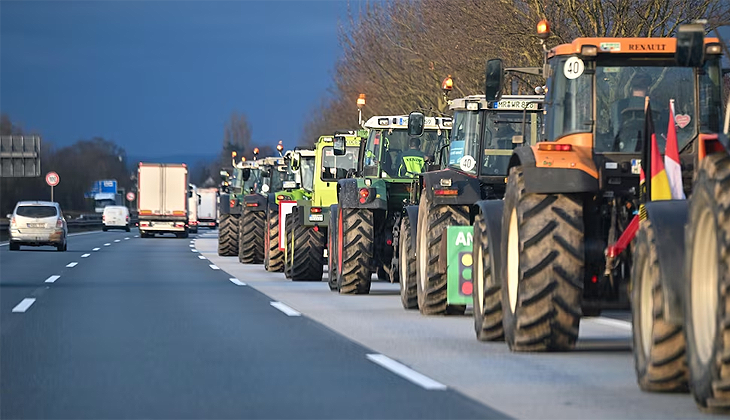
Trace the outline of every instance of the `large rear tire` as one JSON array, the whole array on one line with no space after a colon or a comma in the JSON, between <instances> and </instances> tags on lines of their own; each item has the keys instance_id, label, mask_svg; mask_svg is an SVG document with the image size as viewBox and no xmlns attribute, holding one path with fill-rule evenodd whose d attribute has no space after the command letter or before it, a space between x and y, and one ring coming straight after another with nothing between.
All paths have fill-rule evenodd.
<instances>
[{"instance_id":1,"label":"large rear tire","mask_svg":"<svg viewBox=\"0 0 730 420\"><path fill-rule=\"evenodd\" d=\"M510 170L505 197L502 230L502 243L508 248L502 253L505 272L502 290L503 322L505 339L512 351L566 351L574 348L578 336L584 276L584 234L582 200L577 196L558 194L526 194L522 170L517 166Z\"/></svg>"},{"instance_id":2,"label":"large rear tire","mask_svg":"<svg viewBox=\"0 0 730 420\"><path fill-rule=\"evenodd\" d=\"M664 319L664 298L663 285L660 272L654 232L651 222L646 220L635 238L631 278L632 282L633 351L638 384L642 390L653 392L688 392L688 374L687 370L684 334L680 325L672 325Z\"/></svg>"},{"instance_id":3,"label":"large rear tire","mask_svg":"<svg viewBox=\"0 0 730 420\"><path fill-rule=\"evenodd\" d=\"M727 413L730 409L730 189L727 184L730 177L730 157L723 153L707 156L700 162L693 189L689 212L689 222L686 228L686 274L688 279L686 288L685 327L687 342L687 356L690 373L690 388L698 406L702 411Z\"/></svg>"},{"instance_id":4,"label":"large rear tire","mask_svg":"<svg viewBox=\"0 0 730 420\"><path fill-rule=\"evenodd\" d=\"M324 260L325 235L323 231L317 227L305 226L303 224L304 219L301 211L297 211L297 216L295 221L292 226L292 242L288 244L292 247L291 258L291 279L295 281L321 281L323 276Z\"/></svg>"},{"instance_id":5,"label":"large rear tire","mask_svg":"<svg viewBox=\"0 0 730 420\"><path fill-rule=\"evenodd\" d=\"M221 218L218 241L218 256L238 256L238 227L239 215L225 214L220 216Z\"/></svg>"},{"instance_id":6,"label":"large rear tire","mask_svg":"<svg viewBox=\"0 0 730 420\"><path fill-rule=\"evenodd\" d=\"M417 298L419 311L424 315L453 314L463 314L465 310L465 305L447 305L447 274L439 272L438 264L441 257L441 238L447 227L469 225L469 211L467 206L436 205L430 202L427 194L423 193L419 205L419 215L417 229L416 257L417 285Z\"/></svg>"},{"instance_id":7,"label":"large rear tire","mask_svg":"<svg viewBox=\"0 0 730 420\"><path fill-rule=\"evenodd\" d=\"M357 209L344 209L340 207L338 217L338 242L337 259L338 263L337 276L337 287L340 294L368 294L371 286L371 274L374 270L373 264L374 240L373 212L369 210Z\"/></svg>"},{"instance_id":8,"label":"large rear tire","mask_svg":"<svg viewBox=\"0 0 730 420\"><path fill-rule=\"evenodd\" d=\"M268 207L266 211L267 229L265 235L265 244L264 265L266 270L270 272L279 272L283 271L284 263L284 254L279 248L279 212Z\"/></svg>"},{"instance_id":9,"label":"large rear tire","mask_svg":"<svg viewBox=\"0 0 730 420\"><path fill-rule=\"evenodd\" d=\"M336 205L331 206L328 233L328 286L331 291L337 291L337 249L338 245L337 240L337 223L339 212L339 207Z\"/></svg>"},{"instance_id":10,"label":"large rear tire","mask_svg":"<svg viewBox=\"0 0 730 420\"><path fill-rule=\"evenodd\" d=\"M239 240L238 251L239 262L243 264L259 264L263 263L264 253L264 235L266 235L266 220L265 213L261 211L253 211L245 207L239 220Z\"/></svg>"},{"instance_id":11,"label":"large rear tire","mask_svg":"<svg viewBox=\"0 0 730 420\"><path fill-rule=\"evenodd\" d=\"M401 301L404 309L418 309L418 282L416 270L416 257L412 242L410 217L404 216L401 220L398 251L399 268L400 292Z\"/></svg>"},{"instance_id":12,"label":"large rear tire","mask_svg":"<svg viewBox=\"0 0 730 420\"><path fill-rule=\"evenodd\" d=\"M472 292L474 325L476 336L479 341L499 341L504 339L501 293L501 285L496 283L496 273L493 272L495 256L488 238L487 225L481 212L476 216L474 227L473 240L474 281L474 286Z\"/></svg>"}]
</instances>

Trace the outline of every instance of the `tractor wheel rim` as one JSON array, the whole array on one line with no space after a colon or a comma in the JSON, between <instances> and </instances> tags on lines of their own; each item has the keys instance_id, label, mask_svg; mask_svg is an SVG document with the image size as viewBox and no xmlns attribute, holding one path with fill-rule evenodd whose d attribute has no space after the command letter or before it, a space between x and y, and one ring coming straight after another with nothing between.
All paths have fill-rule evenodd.
<instances>
[{"instance_id":1,"label":"tractor wheel rim","mask_svg":"<svg viewBox=\"0 0 730 420\"><path fill-rule=\"evenodd\" d=\"M410 240L411 239L404 236L401 231L401 235L399 239L399 260L400 282L400 287L401 291L405 291L408 273L408 257L406 240Z\"/></svg>"},{"instance_id":2,"label":"tractor wheel rim","mask_svg":"<svg viewBox=\"0 0 730 420\"><path fill-rule=\"evenodd\" d=\"M517 303L517 299L519 280L519 267L520 263L519 248L519 235L516 209L513 209L510 218L507 249L508 276L508 293L511 312L515 314Z\"/></svg>"},{"instance_id":3,"label":"tractor wheel rim","mask_svg":"<svg viewBox=\"0 0 730 420\"><path fill-rule=\"evenodd\" d=\"M429 259L427 241L427 228L418 229L419 243L419 251L418 262L420 270L418 274L419 280L421 284L423 292L427 291L426 290L427 268L427 263Z\"/></svg>"},{"instance_id":4,"label":"tractor wheel rim","mask_svg":"<svg viewBox=\"0 0 730 420\"><path fill-rule=\"evenodd\" d=\"M698 356L703 365L710 361L716 335L717 325L716 321L719 295L718 290L719 279L718 277L719 253L713 213L708 209L703 209L694 233L695 239L692 251L692 265L690 281L691 305L691 319Z\"/></svg>"},{"instance_id":5,"label":"tractor wheel rim","mask_svg":"<svg viewBox=\"0 0 730 420\"><path fill-rule=\"evenodd\" d=\"M483 260L483 250L481 244L473 243L476 248L476 254L474 262L475 276L475 286L474 290L477 298L475 301L478 307L473 310L481 316L484 314L484 289L485 291L484 283Z\"/></svg>"},{"instance_id":6,"label":"tractor wheel rim","mask_svg":"<svg viewBox=\"0 0 730 420\"><path fill-rule=\"evenodd\" d=\"M645 358L649 358L650 354L653 332L654 306L653 295L653 285L651 279L651 264L649 255L646 255L641 264L641 284L639 292L640 294L639 300L641 306L639 311L641 331L640 337L641 341L641 345Z\"/></svg>"}]
</instances>

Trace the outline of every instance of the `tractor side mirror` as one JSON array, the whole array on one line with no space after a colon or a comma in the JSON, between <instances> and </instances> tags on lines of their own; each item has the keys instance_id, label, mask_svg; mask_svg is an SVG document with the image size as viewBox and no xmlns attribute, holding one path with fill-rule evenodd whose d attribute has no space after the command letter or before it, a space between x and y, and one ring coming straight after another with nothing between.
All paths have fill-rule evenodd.
<instances>
[{"instance_id":1,"label":"tractor side mirror","mask_svg":"<svg viewBox=\"0 0 730 420\"><path fill-rule=\"evenodd\" d=\"M677 65L687 67L701 67L704 62L704 26L701 24L685 24L678 27L677 36L675 58Z\"/></svg>"},{"instance_id":2,"label":"tractor side mirror","mask_svg":"<svg viewBox=\"0 0 730 420\"><path fill-rule=\"evenodd\" d=\"M346 154L346 140L345 136L337 135L336 136L335 134L333 147L335 156L342 156Z\"/></svg>"},{"instance_id":3,"label":"tractor side mirror","mask_svg":"<svg viewBox=\"0 0 730 420\"><path fill-rule=\"evenodd\" d=\"M504 65L502 59L491 59L487 61L486 69L485 92L486 100L490 102L499 101L502 93L504 82Z\"/></svg>"},{"instance_id":4,"label":"tractor side mirror","mask_svg":"<svg viewBox=\"0 0 730 420\"><path fill-rule=\"evenodd\" d=\"M408 135L418 137L422 136L424 131L425 119L424 114L419 112L410 112L408 119Z\"/></svg>"}]
</instances>

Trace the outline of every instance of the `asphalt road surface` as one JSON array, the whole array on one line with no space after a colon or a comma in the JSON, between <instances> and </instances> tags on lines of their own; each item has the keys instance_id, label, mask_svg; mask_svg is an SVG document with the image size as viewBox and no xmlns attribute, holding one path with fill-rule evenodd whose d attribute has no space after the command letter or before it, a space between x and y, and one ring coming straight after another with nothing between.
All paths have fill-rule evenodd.
<instances>
[{"instance_id":1,"label":"asphalt road surface","mask_svg":"<svg viewBox=\"0 0 730 420\"><path fill-rule=\"evenodd\" d=\"M283 275L269 275L260 267L245 267L226 259L236 269L226 273L195 246L215 247L215 237L194 241L172 237L140 239L135 232L97 232L70 236L67 252L56 252L51 248L24 248L18 252L9 252L7 245L0 246L0 418L480 418L504 418L508 415L457 390L445 375L439 380L406 366L398 353L386 354L364 341L345 334L306 312L310 306L316 307L320 299L343 302L348 300L329 292L325 283L301 285L283 281ZM416 341L429 344L419 350L419 359L428 356L433 364L447 366L459 361L437 350L444 330L435 319L433 331L415 329L412 336L398 334L404 327L393 325L391 341ZM349 314L340 321L358 328L373 328L376 342L383 333L379 318L370 321L366 303L369 298L375 312L383 309L382 297L392 300L393 296L371 296L359 300L359 318ZM245 284L255 283L286 289L299 296L296 308ZM484 381L496 380L484 372ZM456 376L464 367L453 367ZM407 316L393 321L403 324Z\"/></svg>"}]
</instances>

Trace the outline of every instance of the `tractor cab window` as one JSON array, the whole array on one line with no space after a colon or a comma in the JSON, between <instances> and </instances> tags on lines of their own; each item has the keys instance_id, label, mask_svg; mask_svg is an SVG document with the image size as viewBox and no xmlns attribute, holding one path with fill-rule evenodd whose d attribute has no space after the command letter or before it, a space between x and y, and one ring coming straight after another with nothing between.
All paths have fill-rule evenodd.
<instances>
[{"instance_id":1,"label":"tractor cab window","mask_svg":"<svg viewBox=\"0 0 730 420\"><path fill-rule=\"evenodd\" d=\"M722 129L722 120L724 117L724 101L722 100L723 88L722 82L723 78L720 60L719 56L706 59L705 66L699 78L700 88L699 93L700 107L700 131L704 133L719 133Z\"/></svg>"},{"instance_id":2,"label":"tractor cab window","mask_svg":"<svg viewBox=\"0 0 730 420\"><path fill-rule=\"evenodd\" d=\"M592 132L592 102L591 75L586 70L590 63L583 63L580 59L576 67L576 57L559 57L551 60L550 64L552 76L548 82L548 90L545 100L546 104L551 108L546 121L546 136L548 141L554 141L570 134Z\"/></svg>"},{"instance_id":3,"label":"tractor cab window","mask_svg":"<svg viewBox=\"0 0 730 420\"><path fill-rule=\"evenodd\" d=\"M378 175L377 170L379 164L381 173L379 175L384 177L403 178L412 177L424 171L425 163L433 160L437 149L448 133L444 130L426 129L421 137L409 137L406 128L377 129L371 130L366 144L363 168L366 175Z\"/></svg>"},{"instance_id":4,"label":"tractor cab window","mask_svg":"<svg viewBox=\"0 0 730 420\"><path fill-rule=\"evenodd\" d=\"M314 155L310 157L302 157L300 161L300 168L301 186L307 191L313 191L314 174L315 164L315 160Z\"/></svg>"},{"instance_id":5,"label":"tractor cab window","mask_svg":"<svg viewBox=\"0 0 730 420\"><path fill-rule=\"evenodd\" d=\"M243 182L243 189L248 192L259 192L262 185L262 179L260 169L256 168L250 168L250 175L248 179ZM240 175L239 169L239 174Z\"/></svg>"},{"instance_id":6,"label":"tractor cab window","mask_svg":"<svg viewBox=\"0 0 730 420\"><path fill-rule=\"evenodd\" d=\"M469 173L476 174L477 168L476 163L480 154L480 115L479 111L468 111L464 110L455 112L449 154L449 167Z\"/></svg>"},{"instance_id":7,"label":"tractor cab window","mask_svg":"<svg viewBox=\"0 0 730 420\"><path fill-rule=\"evenodd\" d=\"M345 155L341 156L335 156L333 146L327 146L322 149L322 168L321 179L324 181L336 181L346 177L348 172L352 169L356 169L357 165L359 149L355 146L348 146L345 150Z\"/></svg>"},{"instance_id":8,"label":"tractor cab window","mask_svg":"<svg viewBox=\"0 0 730 420\"><path fill-rule=\"evenodd\" d=\"M506 176L509 162L513 149L524 144L534 144L536 141L542 113L534 112L528 112L524 122L525 131L523 134L523 112L486 112L484 119L484 152L481 171L481 175L488 176ZM523 135L523 143L513 143L514 136Z\"/></svg>"},{"instance_id":9,"label":"tractor cab window","mask_svg":"<svg viewBox=\"0 0 730 420\"><path fill-rule=\"evenodd\" d=\"M599 60L596 67L596 131L594 148L596 152L641 153L643 145L646 97L650 100L654 130L660 150L664 151L670 114L670 103L674 110L674 121L680 150L697 135L697 115L696 115L694 70L690 68L673 66L673 60L666 58L642 58L632 59L607 57Z\"/></svg>"},{"instance_id":10,"label":"tractor cab window","mask_svg":"<svg viewBox=\"0 0 730 420\"><path fill-rule=\"evenodd\" d=\"M283 165L278 165L272 166L269 169L271 176L268 180L269 187L269 191L272 192L281 190L283 187L283 182L289 180L293 180L293 176L292 178L287 171L287 167Z\"/></svg>"}]
</instances>

